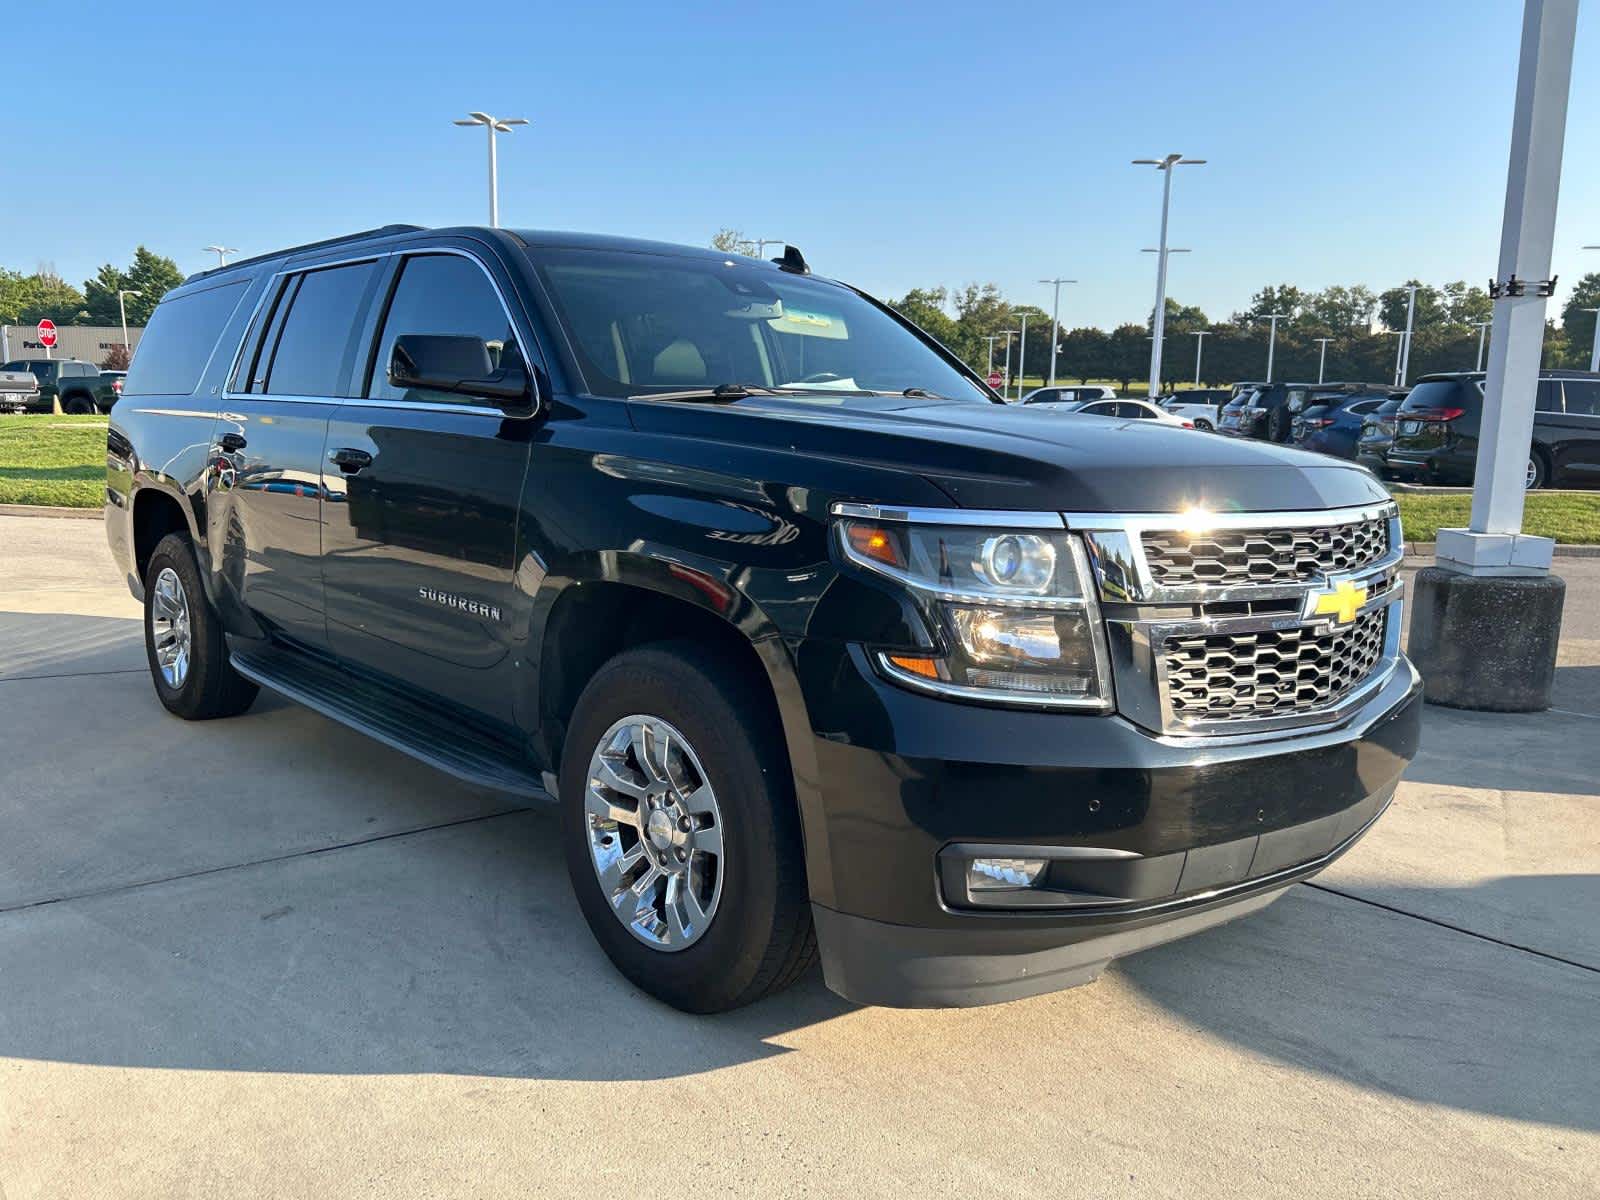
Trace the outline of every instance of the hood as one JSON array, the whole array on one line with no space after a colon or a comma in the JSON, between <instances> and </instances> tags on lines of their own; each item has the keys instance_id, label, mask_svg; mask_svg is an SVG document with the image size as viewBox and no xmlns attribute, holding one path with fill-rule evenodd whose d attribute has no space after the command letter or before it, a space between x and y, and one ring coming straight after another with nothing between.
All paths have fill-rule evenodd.
<instances>
[{"instance_id":1,"label":"hood","mask_svg":"<svg viewBox=\"0 0 1600 1200\"><path fill-rule=\"evenodd\" d=\"M754 397L719 405L643 400L629 402L636 427L646 431L769 446L801 454L918 473L944 491L961 507L1106 513L1171 512L1199 505L1215 511L1313 510L1387 500L1388 492L1363 468L1308 452L1138 420L1118 420L991 404L818 394L818 398Z\"/></svg>"}]
</instances>

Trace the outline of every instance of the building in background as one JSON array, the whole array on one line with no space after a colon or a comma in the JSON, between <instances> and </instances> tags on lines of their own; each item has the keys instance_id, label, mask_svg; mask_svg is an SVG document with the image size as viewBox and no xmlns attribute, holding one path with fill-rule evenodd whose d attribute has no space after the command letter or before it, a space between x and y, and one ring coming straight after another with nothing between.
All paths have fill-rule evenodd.
<instances>
[{"instance_id":1,"label":"building in background","mask_svg":"<svg viewBox=\"0 0 1600 1200\"><path fill-rule=\"evenodd\" d=\"M120 326L91 326L57 325L57 344L48 351L38 340L37 326L30 325L0 325L0 362L48 358L80 360L100 365L113 348L122 346L123 332ZM136 349L143 331L142 327L128 326L127 335L130 348Z\"/></svg>"}]
</instances>

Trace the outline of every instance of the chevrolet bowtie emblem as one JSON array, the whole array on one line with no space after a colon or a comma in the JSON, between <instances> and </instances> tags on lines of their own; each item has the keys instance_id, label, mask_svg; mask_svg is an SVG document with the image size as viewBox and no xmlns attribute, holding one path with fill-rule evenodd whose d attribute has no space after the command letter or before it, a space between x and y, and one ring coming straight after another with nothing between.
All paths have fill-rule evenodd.
<instances>
[{"instance_id":1,"label":"chevrolet bowtie emblem","mask_svg":"<svg viewBox=\"0 0 1600 1200\"><path fill-rule=\"evenodd\" d=\"M1355 584L1349 580L1340 580L1327 591L1312 591L1307 595L1305 617L1331 616L1338 625L1352 623L1367 601L1369 593L1367 586Z\"/></svg>"}]
</instances>

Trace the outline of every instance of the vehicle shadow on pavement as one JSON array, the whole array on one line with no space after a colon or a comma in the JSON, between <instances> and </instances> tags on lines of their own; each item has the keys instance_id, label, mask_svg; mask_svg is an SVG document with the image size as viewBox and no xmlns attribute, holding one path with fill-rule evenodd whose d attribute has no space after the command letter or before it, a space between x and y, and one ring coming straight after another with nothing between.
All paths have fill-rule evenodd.
<instances>
[{"instance_id":1,"label":"vehicle shadow on pavement","mask_svg":"<svg viewBox=\"0 0 1600 1200\"><path fill-rule=\"evenodd\" d=\"M1149 997L1192 1025L1265 1057L1416 1101L1587 1131L1600 1130L1600 1021L1600 972L1556 961L1304 885L1259 915L1197 937L1123 960L1113 968ZM1594 906L1598 884L1594 876L1541 876L1493 881L1483 886L1509 892L1490 901L1505 905L1534 894L1546 903ZM1387 889L1381 902L1409 912L1429 902L1435 889Z\"/></svg>"},{"instance_id":2,"label":"vehicle shadow on pavement","mask_svg":"<svg viewBox=\"0 0 1600 1200\"><path fill-rule=\"evenodd\" d=\"M1481 712L1426 705L1420 750L1403 777L1409 783L1474 789L1600 795L1600 726L1584 717L1557 713L1518 714ZM1565 672L1595 672L1595 686L1600 689L1600 667L1566 667L1558 669L1558 689L1564 690Z\"/></svg>"}]
</instances>

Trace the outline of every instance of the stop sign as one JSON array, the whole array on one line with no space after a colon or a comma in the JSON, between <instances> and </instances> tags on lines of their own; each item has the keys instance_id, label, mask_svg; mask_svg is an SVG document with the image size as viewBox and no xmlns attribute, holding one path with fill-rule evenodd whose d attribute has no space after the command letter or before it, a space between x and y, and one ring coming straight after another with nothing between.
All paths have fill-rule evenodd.
<instances>
[{"instance_id":1,"label":"stop sign","mask_svg":"<svg viewBox=\"0 0 1600 1200\"><path fill-rule=\"evenodd\" d=\"M1003 381L1002 373L993 371L988 376L987 382L991 388L999 389Z\"/></svg>"},{"instance_id":2,"label":"stop sign","mask_svg":"<svg viewBox=\"0 0 1600 1200\"><path fill-rule=\"evenodd\" d=\"M43 319L38 322L37 331L38 341L47 348L54 347L57 341L57 334L56 327L50 319Z\"/></svg>"}]
</instances>

